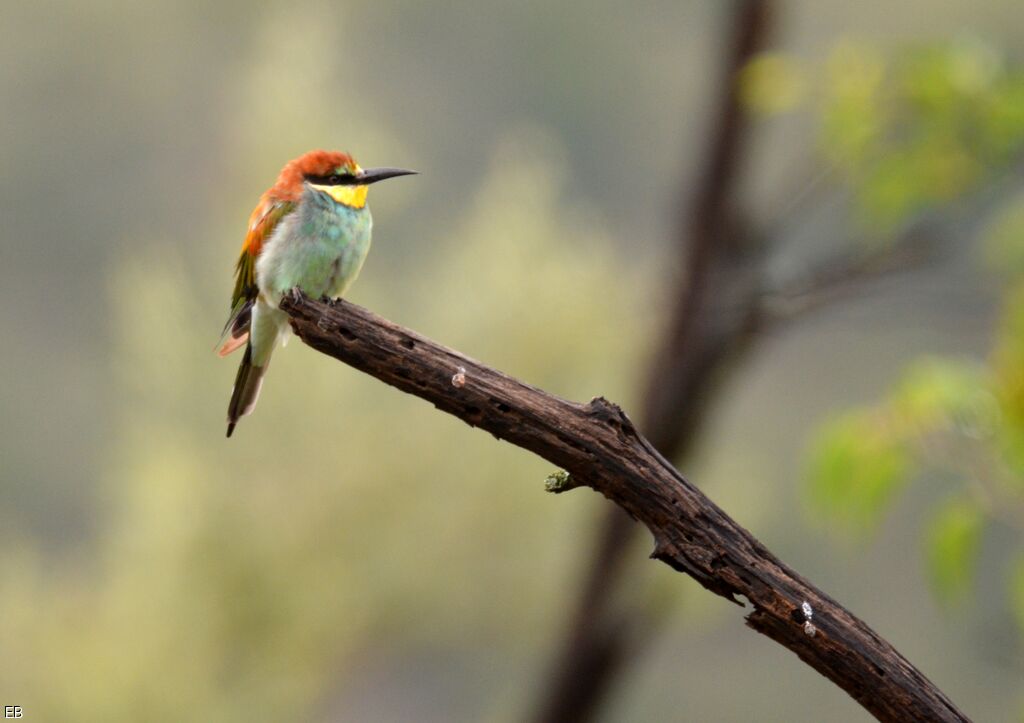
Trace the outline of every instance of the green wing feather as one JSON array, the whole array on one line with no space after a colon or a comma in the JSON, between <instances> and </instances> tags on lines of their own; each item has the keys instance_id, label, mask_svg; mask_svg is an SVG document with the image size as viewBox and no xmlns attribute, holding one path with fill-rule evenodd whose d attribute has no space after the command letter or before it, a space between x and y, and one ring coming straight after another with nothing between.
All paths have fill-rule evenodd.
<instances>
[{"instance_id":1,"label":"green wing feather","mask_svg":"<svg viewBox=\"0 0 1024 723\"><path fill-rule=\"evenodd\" d=\"M248 337L251 309L259 293L255 276L256 261L265 243L270 237L282 219L295 210L297 204L292 201L275 200L265 197L251 215L249 227L236 267L230 314L217 346L220 355L224 356L244 344Z\"/></svg>"}]
</instances>

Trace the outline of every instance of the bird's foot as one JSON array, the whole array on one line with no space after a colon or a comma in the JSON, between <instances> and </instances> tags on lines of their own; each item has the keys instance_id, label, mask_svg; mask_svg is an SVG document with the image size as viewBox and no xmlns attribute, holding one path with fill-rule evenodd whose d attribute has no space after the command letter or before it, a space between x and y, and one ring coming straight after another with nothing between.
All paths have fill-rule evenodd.
<instances>
[{"instance_id":1,"label":"bird's foot","mask_svg":"<svg viewBox=\"0 0 1024 723\"><path fill-rule=\"evenodd\" d=\"M297 305L301 303L303 298L303 293L301 289L296 285L287 292L289 297L293 304Z\"/></svg>"}]
</instances>

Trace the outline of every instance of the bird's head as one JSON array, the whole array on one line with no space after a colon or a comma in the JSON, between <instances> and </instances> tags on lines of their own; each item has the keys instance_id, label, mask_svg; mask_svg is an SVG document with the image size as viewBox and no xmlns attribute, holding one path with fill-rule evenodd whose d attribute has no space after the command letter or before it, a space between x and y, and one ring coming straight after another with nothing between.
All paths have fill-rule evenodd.
<instances>
[{"instance_id":1,"label":"bird's head","mask_svg":"<svg viewBox=\"0 0 1024 723\"><path fill-rule=\"evenodd\" d=\"M298 157L284 167L276 185L293 197L298 196L307 185L314 190L328 195L337 202L351 208L363 208L366 204L367 186L382 180L417 173L414 171L396 168L361 168L351 156L343 152L315 150Z\"/></svg>"}]
</instances>

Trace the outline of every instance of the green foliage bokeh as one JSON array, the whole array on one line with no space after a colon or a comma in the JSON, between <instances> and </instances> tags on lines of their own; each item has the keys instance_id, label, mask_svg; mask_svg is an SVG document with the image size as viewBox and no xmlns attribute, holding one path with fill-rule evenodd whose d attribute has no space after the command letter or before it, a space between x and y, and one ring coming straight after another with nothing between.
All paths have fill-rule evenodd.
<instances>
[{"instance_id":1,"label":"green foliage bokeh","mask_svg":"<svg viewBox=\"0 0 1024 723\"><path fill-rule=\"evenodd\" d=\"M926 571L939 598L947 602L965 599L969 592L988 525L1005 525L1024 545L1024 263L1024 198L1012 195L993 206L978 238L970 239L987 263L1002 305L989 356L982 360L931 358L915 361L883 401L841 414L821 428L810 449L807 475L813 514L844 522L846 527L861 533L874 530L912 478L950 479L955 489L926 512L922 538ZM867 228L888 244L923 211L950 212L971 190L993 183L1020 164L1024 150L1024 72L989 46L973 39L920 48L891 56L854 43L836 49L824 92L821 140L825 153L851 188ZM1018 572L1007 571L1007 599L1018 621L1024 620Z\"/></svg>"}]
</instances>

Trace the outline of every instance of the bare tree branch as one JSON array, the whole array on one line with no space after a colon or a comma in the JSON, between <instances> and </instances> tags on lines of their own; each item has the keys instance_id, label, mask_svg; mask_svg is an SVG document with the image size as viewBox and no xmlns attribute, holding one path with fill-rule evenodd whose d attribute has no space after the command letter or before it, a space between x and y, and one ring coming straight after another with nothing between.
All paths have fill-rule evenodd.
<instances>
[{"instance_id":1,"label":"bare tree branch","mask_svg":"<svg viewBox=\"0 0 1024 723\"><path fill-rule=\"evenodd\" d=\"M789 321L836 302L847 300L861 293L865 284L896 273L901 273L920 266L934 257L934 245L926 239L922 223L908 229L892 244L875 249L834 257L773 289L764 293L761 298L758 323L759 327Z\"/></svg>"},{"instance_id":2,"label":"bare tree branch","mask_svg":"<svg viewBox=\"0 0 1024 723\"><path fill-rule=\"evenodd\" d=\"M301 298L281 302L297 335L308 345L403 391L427 400L439 409L540 456L568 472L575 481L603 494L652 531L655 547L651 556L692 577L707 589L738 604L745 598L754 607L746 619L747 625L796 653L802 660L841 687L881 721L963 721L968 720L942 692L867 625L776 558L762 544L686 480L639 433L619 407L599 397L584 405L566 401L504 374L348 302L323 303Z\"/></svg>"}]
</instances>

